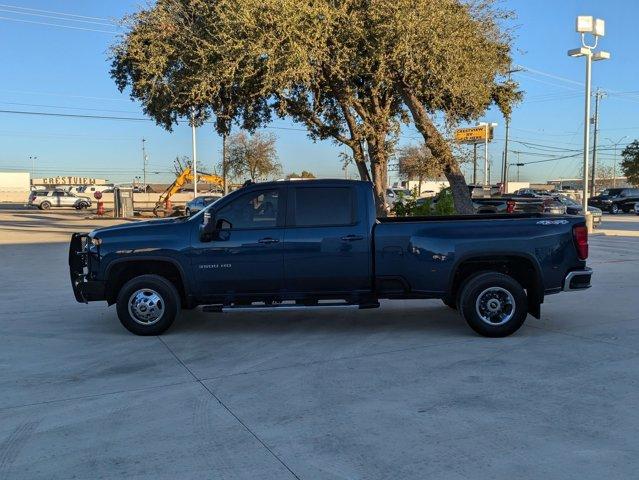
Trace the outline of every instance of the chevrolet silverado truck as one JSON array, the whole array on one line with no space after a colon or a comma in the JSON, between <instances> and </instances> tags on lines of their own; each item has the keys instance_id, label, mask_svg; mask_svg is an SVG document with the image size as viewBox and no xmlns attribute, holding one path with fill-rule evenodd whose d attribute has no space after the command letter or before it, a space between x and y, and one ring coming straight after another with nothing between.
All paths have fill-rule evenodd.
<instances>
[{"instance_id":1,"label":"chevrolet silverado truck","mask_svg":"<svg viewBox=\"0 0 639 480\"><path fill-rule=\"evenodd\" d=\"M504 337L518 330L529 314L538 318L546 295L589 288L592 272L586 265L589 238L583 217L536 214L495 214L430 217L376 218L372 183L346 180L310 180L301 182L287 181L249 184L220 199L191 217L176 217L108 227L71 235L69 263L73 291L77 302L102 301L116 305L118 317L125 328L138 335L159 335L169 328L181 310L203 306L204 311L355 306L362 308L379 308L379 299L438 299L459 312L473 330L487 337Z\"/></svg>"}]
</instances>

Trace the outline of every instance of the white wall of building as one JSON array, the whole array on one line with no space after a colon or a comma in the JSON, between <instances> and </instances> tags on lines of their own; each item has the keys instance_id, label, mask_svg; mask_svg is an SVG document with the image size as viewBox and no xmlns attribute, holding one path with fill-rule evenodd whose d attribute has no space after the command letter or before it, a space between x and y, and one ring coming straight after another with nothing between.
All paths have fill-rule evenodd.
<instances>
[{"instance_id":1,"label":"white wall of building","mask_svg":"<svg viewBox=\"0 0 639 480\"><path fill-rule=\"evenodd\" d=\"M435 180L437 181L423 180L421 186L421 191L419 192L419 196L433 196L440 192L443 189L449 187L449 182L445 180ZM402 181L399 186L406 188L412 191L418 189L419 185L419 181L413 180L408 181Z\"/></svg>"},{"instance_id":2,"label":"white wall of building","mask_svg":"<svg viewBox=\"0 0 639 480\"><path fill-rule=\"evenodd\" d=\"M27 172L0 172L0 192L30 192L30 174Z\"/></svg>"},{"instance_id":3,"label":"white wall of building","mask_svg":"<svg viewBox=\"0 0 639 480\"><path fill-rule=\"evenodd\" d=\"M530 182L517 182L509 181L507 184L507 190L509 190L505 193L512 193L520 189L523 189L530 188Z\"/></svg>"}]
</instances>

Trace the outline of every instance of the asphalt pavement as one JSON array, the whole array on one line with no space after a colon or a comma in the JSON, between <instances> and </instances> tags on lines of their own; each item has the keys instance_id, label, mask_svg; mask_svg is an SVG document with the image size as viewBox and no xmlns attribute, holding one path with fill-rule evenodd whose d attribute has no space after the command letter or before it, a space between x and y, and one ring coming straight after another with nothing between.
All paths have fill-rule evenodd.
<instances>
[{"instance_id":1,"label":"asphalt pavement","mask_svg":"<svg viewBox=\"0 0 639 480\"><path fill-rule=\"evenodd\" d=\"M639 346L638 286L639 268L639 217L618 216L630 226L626 236L595 235L590 239L594 286L589 291L548 296L540 321L530 317L518 334L501 340L477 337L456 313L436 301L383 301L381 309L207 314L197 311L186 312L163 337L135 337L119 325L114 308L101 303L77 304L72 296L67 267L68 233L109 222L85 219L80 213L0 211L0 221L0 479L347 479L623 479L636 478L639 467Z\"/></svg>"}]
</instances>

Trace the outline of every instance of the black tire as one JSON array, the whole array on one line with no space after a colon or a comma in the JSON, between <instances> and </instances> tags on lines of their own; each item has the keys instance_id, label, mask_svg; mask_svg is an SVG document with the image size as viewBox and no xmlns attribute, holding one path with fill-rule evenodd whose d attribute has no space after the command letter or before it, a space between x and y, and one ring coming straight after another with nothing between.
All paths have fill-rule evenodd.
<instances>
[{"instance_id":1,"label":"black tire","mask_svg":"<svg viewBox=\"0 0 639 480\"><path fill-rule=\"evenodd\" d=\"M482 336L495 338L509 336L518 330L523 324L527 316L527 299L525 291L517 281L508 275L495 272L486 272L472 277L464 284L459 296L459 312L473 330ZM487 304L494 301L495 313L491 312L491 307Z\"/></svg>"},{"instance_id":2,"label":"black tire","mask_svg":"<svg viewBox=\"0 0 639 480\"><path fill-rule=\"evenodd\" d=\"M85 202L79 202L76 207L78 210L82 210L88 208L88 204Z\"/></svg>"},{"instance_id":3,"label":"black tire","mask_svg":"<svg viewBox=\"0 0 639 480\"><path fill-rule=\"evenodd\" d=\"M43 201L39 206L40 209L42 210L46 210L50 209L51 205L51 203L47 201Z\"/></svg>"},{"instance_id":4,"label":"black tire","mask_svg":"<svg viewBox=\"0 0 639 480\"><path fill-rule=\"evenodd\" d=\"M164 277L157 275L141 275L130 280L121 288L117 298L117 313L121 323L128 330L137 335L145 336L162 334L172 325L180 310L180 297L174 285ZM157 313L157 309L163 309L157 320L151 319L136 318L134 307L129 308L129 303L137 292L144 301L138 302L139 308L145 307L145 312L152 313L150 309ZM138 314L142 315L139 309Z\"/></svg>"},{"instance_id":5,"label":"black tire","mask_svg":"<svg viewBox=\"0 0 639 480\"><path fill-rule=\"evenodd\" d=\"M619 213L619 207L618 205L613 203L610 207L608 212L614 215L615 215Z\"/></svg>"}]
</instances>

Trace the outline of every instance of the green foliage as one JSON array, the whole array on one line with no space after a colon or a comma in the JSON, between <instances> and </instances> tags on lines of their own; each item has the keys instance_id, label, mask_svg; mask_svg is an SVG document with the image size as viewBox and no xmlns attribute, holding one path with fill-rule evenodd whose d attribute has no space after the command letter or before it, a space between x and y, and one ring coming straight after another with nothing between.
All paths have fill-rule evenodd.
<instances>
[{"instance_id":1,"label":"green foliage","mask_svg":"<svg viewBox=\"0 0 639 480\"><path fill-rule=\"evenodd\" d=\"M213 119L218 133L228 133L233 123L251 132L270 121L273 115L287 116L304 125L312 139L330 139L349 148L362 179L373 179L379 212L383 211L388 159L395 147L401 124L413 121L459 197L469 195L457 163L434 118L443 118L449 124L477 119L494 103L508 116L512 105L519 97L516 83L505 80L510 64L510 33L502 27L509 14L496 7L499 0L219 0L158 0L126 20L129 29L112 51L112 76L120 90L130 89L131 98L140 101L145 112L168 130L183 118L198 126Z\"/></svg>"},{"instance_id":2,"label":"green foliage","mask_svg":"<svg viewBox=\"0 0 639 480\"><path fill-rule=\"evenodd\" d=\"M456 214L452 192L449 187L441 191L436 197L424 199L406 198L400 193L398 199L393 206L391 211L394 215L399 217L412 216L441 216L452 215Z\"/></svg>"},{"instance_id":3,"label":"green foliage","mask_svg":"<svg viewBox=\"0 0 639 480\"><path fill-rule=\"evenodd\" d=\"M621 168L629 183L635 186L639 186L639 140L635 140L625 148L622 153L623 160L621 163Z\"/></svg>"}]
</instances>

